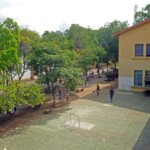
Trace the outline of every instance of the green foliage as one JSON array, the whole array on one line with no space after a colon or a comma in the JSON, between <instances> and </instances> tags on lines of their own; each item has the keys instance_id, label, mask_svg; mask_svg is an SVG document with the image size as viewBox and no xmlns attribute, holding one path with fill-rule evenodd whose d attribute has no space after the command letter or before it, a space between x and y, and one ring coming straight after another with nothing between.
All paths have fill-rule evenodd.
<instances>
[{"instance_id":1,"label":"green foliage","mask_svg":"<svg viewBox=\"0 0 150 150\"><path fill-rule=\"evenodd\" d=\"M103 48L102 47L98 47L92 50L83 50L80 54L78 62L79 67L81 67L84 71L85 75L89 69L90 71L91 65L93 65L99 62L99 58L104 56L106 54Z\"/></svg>"},{"instance_id":2,"label":"green foliage","mask_svg":"<svg viewBox=\"0 0 150 150\"><path fill-rule=\"evenodd\" d=\"M110 62L108 61L113 61L115 64L118 60L118 37L115 37L114 34L115 33L121 30L126 28L127 26L128 28L128 23L126 22L115 21L117 20L114 21L110 23L105 24L105 26L99 29L99 43L105 50L107 54L103 58L103 62L108 63Z\"/></svg>"},{"instance_id":3,"label":"green foliage","mask_svg":"<svg viewBox=\"0 0 150 150\"><path fill-rule=\"evenodd\" d=\"M51 81L51 83L55 83L57 81L58 77L57 68L58 68L63 66L69 62L69 58L63 53L59 50L53 49L40 48L35 50L34 50L30 56L30 60L29 64L34 68L35 68L37 72L40 77L40 80L43 80L43 82L49 84Z\"/></svg>"},{"instance_id":4,"label":"green foliage","mask_svg":"<svg viewBox=\"0 0 150 150\"><path fill-rule=\"evenodd\" d=\"M14 81L16 82L12 82L6 86L1 87L0 98L0 110L3 112L11 111L14 107L26 104L28 104L34 107L35 106L39 104L42 104L44 100L44 96L41 93L41 89L38 85L31 83L33 84L27 84L22 82Z\"/></svg>"},{"instance_id":5,"label":"green foliage","mask_svg":"<svg viewBox=\"0 0 150 150\"><path fill-rule=\"evenodd\" d=\"M12 19L11 18L7 18L2 24L2 26L4 29L8 29L12 34L13 35L15 40L17 42L17 46L20 40L20 36L19 38L20 34L20 29L17 23L18 22L16 22Z\"/></svg>"},{"instance_id":6,"label":"green foliage","mask_svg":"<svg viewBox=\"0 0 150 150\"><path fill-rule=\"evenodd\" d=\"M18 56L17 45L17 43L15 39L14 38L13 34L6 28L4 28L0 27L0 67L1 75L4 76L6 75L9 76L11 75L10 72L14 66L20 63L20 60ZM1 71L2 70L4 71Z\"/></svg>"},{"instance_id":7,"label":"green foliage","mask_svg":"<svg viewBox=\"0 0 150 150\"><path fill-rule=\"evenodd\" d=\"M0 24L0 67L1 75L4 77L6 74L8 77L10 77L5 80L5 78L3 78L3 83L6 82L8 83L9 79L10 78L12 77L12 73L14 70L15 66L19 64L20 62L20 60L18 56L18 51L19 33L19 28L16 22L15 22L11 19L7 18L4 22Z\"/></svg>"},{"instance_id":8,"label":"green foliage","mask_svg":"<svg viewBox=\"0 0 150 150\"><path fill-rule=\"evenodd\" d=\"M66 36L69 40L72 46L72 49L78 50L83 49L84 44L83 46L82 36L82 32L84 28L78 25L72 24L69 30L66 30L65 34Z\"/></svg>"},{"instance_id":9,"label":"green foliage","mask_svg":"<svg viewBox=\"0 0 150 150\"><path fill-rule=\"evenodd\" d=\"M45 31L43 35L42 36L42 44L43 42L45 46L43 47L47 46L51 46L55 47L54 46L58 48L56 49L67 50L65 49L70 49L71 45L70 47L70 43L64 34L58 31L57 32L53 32Z\"/></svg>"},{"instance_id":10,"label":"green foliage","mask_svg":"<svg viewBox=\"0 0 150 150\"><path fill-rule=\"evenodd\" d=\"M75 67L74 65L76 61L77 57L76 53L71 51L66 50L64 51L58 50L54 48L55 49L42 49L42 48L34 50L30 56L30 60L29 64L33 67L37 69L36 70L38 74L38 78L39 82L43 83L47 83L48 86L50 83L54 83L56 82L58 78L61 78L65 76L61 76L60 69L65 68L66 73L70 72L70 75L74 76L73 72L69 69L71 68L74 69Z\"/></svg>"},{"instance_id":11,"label":"green foliage","mask_svg":"<svg viewBox=\"0 0 150 150\"><path fill-rule=\"evenodd\" d=\"M91 65L95 63L96 59L97 59L98 62L98 56L96 56L96 58L94 53L90 54L92 53L86 53L82 55L81 55L78 63L80 67L85 71L83 72L87 73L88 70L90 70Z\"/></svg>"},{"instance_id":12,"label":"green foliage","mask_svg":"<svg viewBox=\"0 0 150 150\"><path fill-rule=\"evenodd\" d=\"M0 71L1 69L4 70L9 70L9 66L10 67L14 65L19 63L19 61L18 54L16 50L2 50L4 51L0 51Z\"/></svg>"},{"instance_id":13,"label":"green foliage","mask_svg":"<svg viewBox=\"0 0 150 150\"><path fill-rule=\"evenodd\" d=\"M144 8L143 7L141 11L137 11L137 4L135 7L134 20L134 24L138 23L145 20L146 19L150 19L150 4L147 4Z\"/></svg>"},{"instance_id":14,"label":"green foliage","mask_svg":"<svg viewBox=\"0 0 150 150\"><path fill-rule=\"evenodd\" d=\"M51 84L52 93L54 101L53 106L55 106L55 99L54 86L53 88L54 83L56 83L58 79L64 79L66 84L66 87L70 89L74 89L77 84L78 86L80 79L81 81L81 73L79 77L79 71L75 66L77 55L75 55L75 52L72 52L68 50L62 50L56 49L59 47L55 47L54 45L50 47L46 47L33 50L33 51L29 58L30 60L29 65L31 65L37 73L38 77L38 83L46 83L48 88Z\"/></svg>"},{"instance_id":15,"label":"green foliage","mask_svg":"<svg viewBox=\"0 0 150 150\"><path fill-rule=\"evenodd\" d=\"M59 72L60 77L64 79L65 81L65 85L67 89L74 90L77 85L79 85L83 84L83 81L81 79L82 72L81 69L74 67L70 67L66 68L61 68L58 70Z\"/></svg>"},{"instance_id":16,"label":"green foliage","mask_svg":"<svg viewBox=\"0 0 150 150\"><path fill-rule=\"evenodd\" d=\"M1 51L4 50L16 49L17 47L17 42L14 38L13 34L11 33L9 29L5 28L4 29L1 25L0 27L0 49Z\"/></svg>"},{"instance_id":17,"label":"green foliage","mask_svg":"<svg viewBox=\"0 0 150 150\"><path fill-rule=\"evenodd\" d=\"M97 46L98 46L98 37L97 39L98 33L97 35L98 31L97 30L93 30L81 27L80 25L72 24L70 28L71 29L66 30L65 34L71 44L71 49L77 50L81 51L79 50L88 49L92 49Z\"/></svg>"},{"instance_id":18,"label":"green foliage","mask_svg":"<svg viewBox=\"0 0 150 150\"><path fill-rule=\"evenodd\" d=\"M21 63L17 65L15 69L16 73L18 76L19 80L21 80L23 76L27 69L28 57L31 52L31 50L39 46L40 44L40 36L35 32L31 30L27 29L21 29L20 36L19 50L19 56L21 59Z\"/></svg>"},{"instance_id":19,"label":"green foliage","mask_svg":"<svg viewBox=\"0 0 150 150\"><path fill-rule=\"evenodd\" d=\"M33 107L35 107L35 106L43 103L44 101L44 95L41 94L41 89L39 85L35 84L29 84L25 86L24 89L24 93L23 97L25 101L25 103L29 104Z\"/></svg>"},{"instance_id":20,"label":"green foliage","mask_svg":"<svg viewBox=\"0 0 150 150\"><path fill-rule=\"evenodd\" d=\"M20 33L20 37L19 50L23 52L22 53L28 52L29 51L34 48L39 46L40 45L40 41L41 39L39 34L34 31L24 28L25 29L21 29Z\"/></svg>"}]
</instances>

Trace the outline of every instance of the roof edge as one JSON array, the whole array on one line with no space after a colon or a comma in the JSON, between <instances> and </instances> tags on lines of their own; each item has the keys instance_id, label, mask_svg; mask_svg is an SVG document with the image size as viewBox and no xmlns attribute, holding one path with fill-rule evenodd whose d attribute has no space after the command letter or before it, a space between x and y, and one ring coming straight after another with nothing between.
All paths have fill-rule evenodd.
<instances>
[{"instance_id":1,"label":"roof edge","mask_svg":"<svg viewBox=\"0 0 150 150\"><path fill-rule=\"evenodd\" d=\"M147 19L143 21L132 26L125 29L114 34L114 36L118 36L126 32L128 32L128 31L138 27L149 22L150 22L150 19Z\"/></svg>"}]
</instances>

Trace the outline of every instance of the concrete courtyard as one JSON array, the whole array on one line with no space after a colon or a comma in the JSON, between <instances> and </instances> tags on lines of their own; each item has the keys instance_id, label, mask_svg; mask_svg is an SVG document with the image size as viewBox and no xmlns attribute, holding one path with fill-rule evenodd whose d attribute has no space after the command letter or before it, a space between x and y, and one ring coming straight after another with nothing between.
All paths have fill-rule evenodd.
<instances>
[{"instance_id":1,"label":"concrete courtyard","mask_svg":"<svg viewBox=\"0 0 150 150\"><path fill-rule=\"evenodd\" d=\"M7 150L150 150L150 97L144 97L142 93L137 93L125 92L115 89L114 101L111 104L109 101L109 89L104 89L100 91L100 96L96 96L96 94L90 91L89 94L80 96L77 100L72 101L71 105L64 105L60 107L56 107L53 112L48 114L44 114L43 117L37 120L33 120L32 124L23 128L19 128L14 131L11 131L0 137L0 150L4 150L5 145ZM70 119L70 113L76 115L72 115Z\"/></svg>"}]
</instances>

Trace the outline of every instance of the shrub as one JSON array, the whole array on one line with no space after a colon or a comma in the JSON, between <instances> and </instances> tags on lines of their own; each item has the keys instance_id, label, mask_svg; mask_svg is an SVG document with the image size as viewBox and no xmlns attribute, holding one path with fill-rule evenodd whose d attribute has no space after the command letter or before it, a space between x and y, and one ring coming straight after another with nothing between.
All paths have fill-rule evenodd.
<instances>
[{"instance_id":1,"label":"shrub","mask_svg":"<svg viewBox=\"0 0 150 150\"><path fill-rule=\"evenodd\" d=\"M28 104L34 107L43 103L44 99L44 95L42 94L41 93L41 89L38 85L33 83L29 84L23 83L24 82L13 81L15 82L11 82L8 86L4 86L0 91L0 111L5 113L8 112L9 112L17 106L24 105L24 104Z\"/></svg>"}]
</instances>

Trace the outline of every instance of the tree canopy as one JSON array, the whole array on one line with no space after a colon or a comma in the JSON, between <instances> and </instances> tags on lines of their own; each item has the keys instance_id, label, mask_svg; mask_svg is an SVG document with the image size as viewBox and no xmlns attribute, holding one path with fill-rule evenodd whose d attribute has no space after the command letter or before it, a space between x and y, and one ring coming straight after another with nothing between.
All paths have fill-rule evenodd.
<instances>
[{"instance_id":1,"label":"tree canopy","mask_svg":"<svg viewBox=\"0 0 150 150\"><path fill-rule=\"evenodd\" d=\"M121 22L116 20L110 23L105 24L105 26L99 29L99 35L98 37L99 41L99 45L100 45L104 48L107 53L107 55L105 55L102 59L102 61L108 64L110 61L115 63L118 62L118 37L115 37L114 34L115 33L119 31L128 27L128 23L125 21L126 22Z\"/></svg>"},{"instance_id":2,"label":"tree canopy","mask_svg":"<svg viewBox=\"0 0 150 150\"><path fill-rule=\"evenodd\" d=\"M7 18L5 21L0 24L0 70L1 74L3 77L3 81L4 85L6 82L8 85L8 82L11 76L15 66L20 63L20 60L18 55L18 51L19 35L19 27L16 22L11 19Z\"/></svg>"},{"instance_id":3,"label":"tree canopy","mask_svg":"<svg viewBox=\"0 0 150 150\"><path fill-rule=\"evenodd\" d=\"M148 4L139 11L137 11L138 6L136 4L135 6L134 10L135 8L134 17L134 24L138 23L145 20L146 19L150 19L150 4Z\"/></svg>"},{"instance_id":4,"label":"tree canopy","mask_svg":"<svg viewBox=\"0 0 150 150\"><path fill-rule=\"evenodd\" d=\"M0 88L1 93L0 94L0 112L5 112L3 113L9 112L16 107L19 106L27 104L33 106L31 107L35 107L35 106L43 103L44 101L44 96L41 92L41 88L37 85L32 83L30 84L25 84L24 82L20 82L16 81L10 83L6 86Z\"/></svg>"},{"instance_id":5,"label":"tree canopy","mask_svg":"<svg viewBox=\"0 0 150 150\"><path fill-rule=\"evenodd\" d=\"M55 104L55 89L54 85L57 83L58 79L62 79L65 80L66 86L68 88L71 90L73 90L81 81L81 70L75 67L76 57L76 53L73 51L65 50L65 51L58 49L56 48L58 47L43 47L45 48L40 48L33 50L33 52L31 54L29 59L30 59L29 65L33 67L36 71L38 75L38 82L47 84L48 89L50 87L51 87L51 91L53 95L54 101L54 106Z\"/></svg>"},{"instance_id":6,"label":"tree canopy","mask_svg":"<svg viewBox=\"0 0 150 150\"><path fill-rule=\"evenodd\" d=\"M81 76L89 71L92 65L101 63L116 62L118 61L118 38L113 36L114 33L128 26L127 22L114 21L106 24L98 30L94 30L89 28L85 28L77 24L72 24L70 28L63 32L58 31L54 32L45 31L41 36L36 32L26 28L20 28L16 22L13 19L7 18L4 22L0 23L0 63L1 83L5 83L11 76L11 80L17 74L20 81L28 68L34 71L38 78L37 83L47 84L47 89L50 89L54 99L54 106L55 104L55 86L58 82L58 80L63 79L67 89L73 90L79 85L83 84ZM30 100L30 104L32 105L40 103L38 96L36 96L36 91L37 87L34 85L29 85L27 90L22 83L11 83L10 79L10 83L4 84L2 91L6 95L5 91L6 91L14 86L18 87L19 86L22 91L26 90L30 98L25 98ZM11 102L7 109L12 109L15 105L27 103L27 101L24 101L21 95L18 98L13 96L13 93L16 93L17 89L14 88L10 94L12 94L7 100ZM28 89L33 90L32 97ZM13 99L17 100L12 101ZM35 92L33 89L35 88Z\"/></svg>"}]
</instances>

